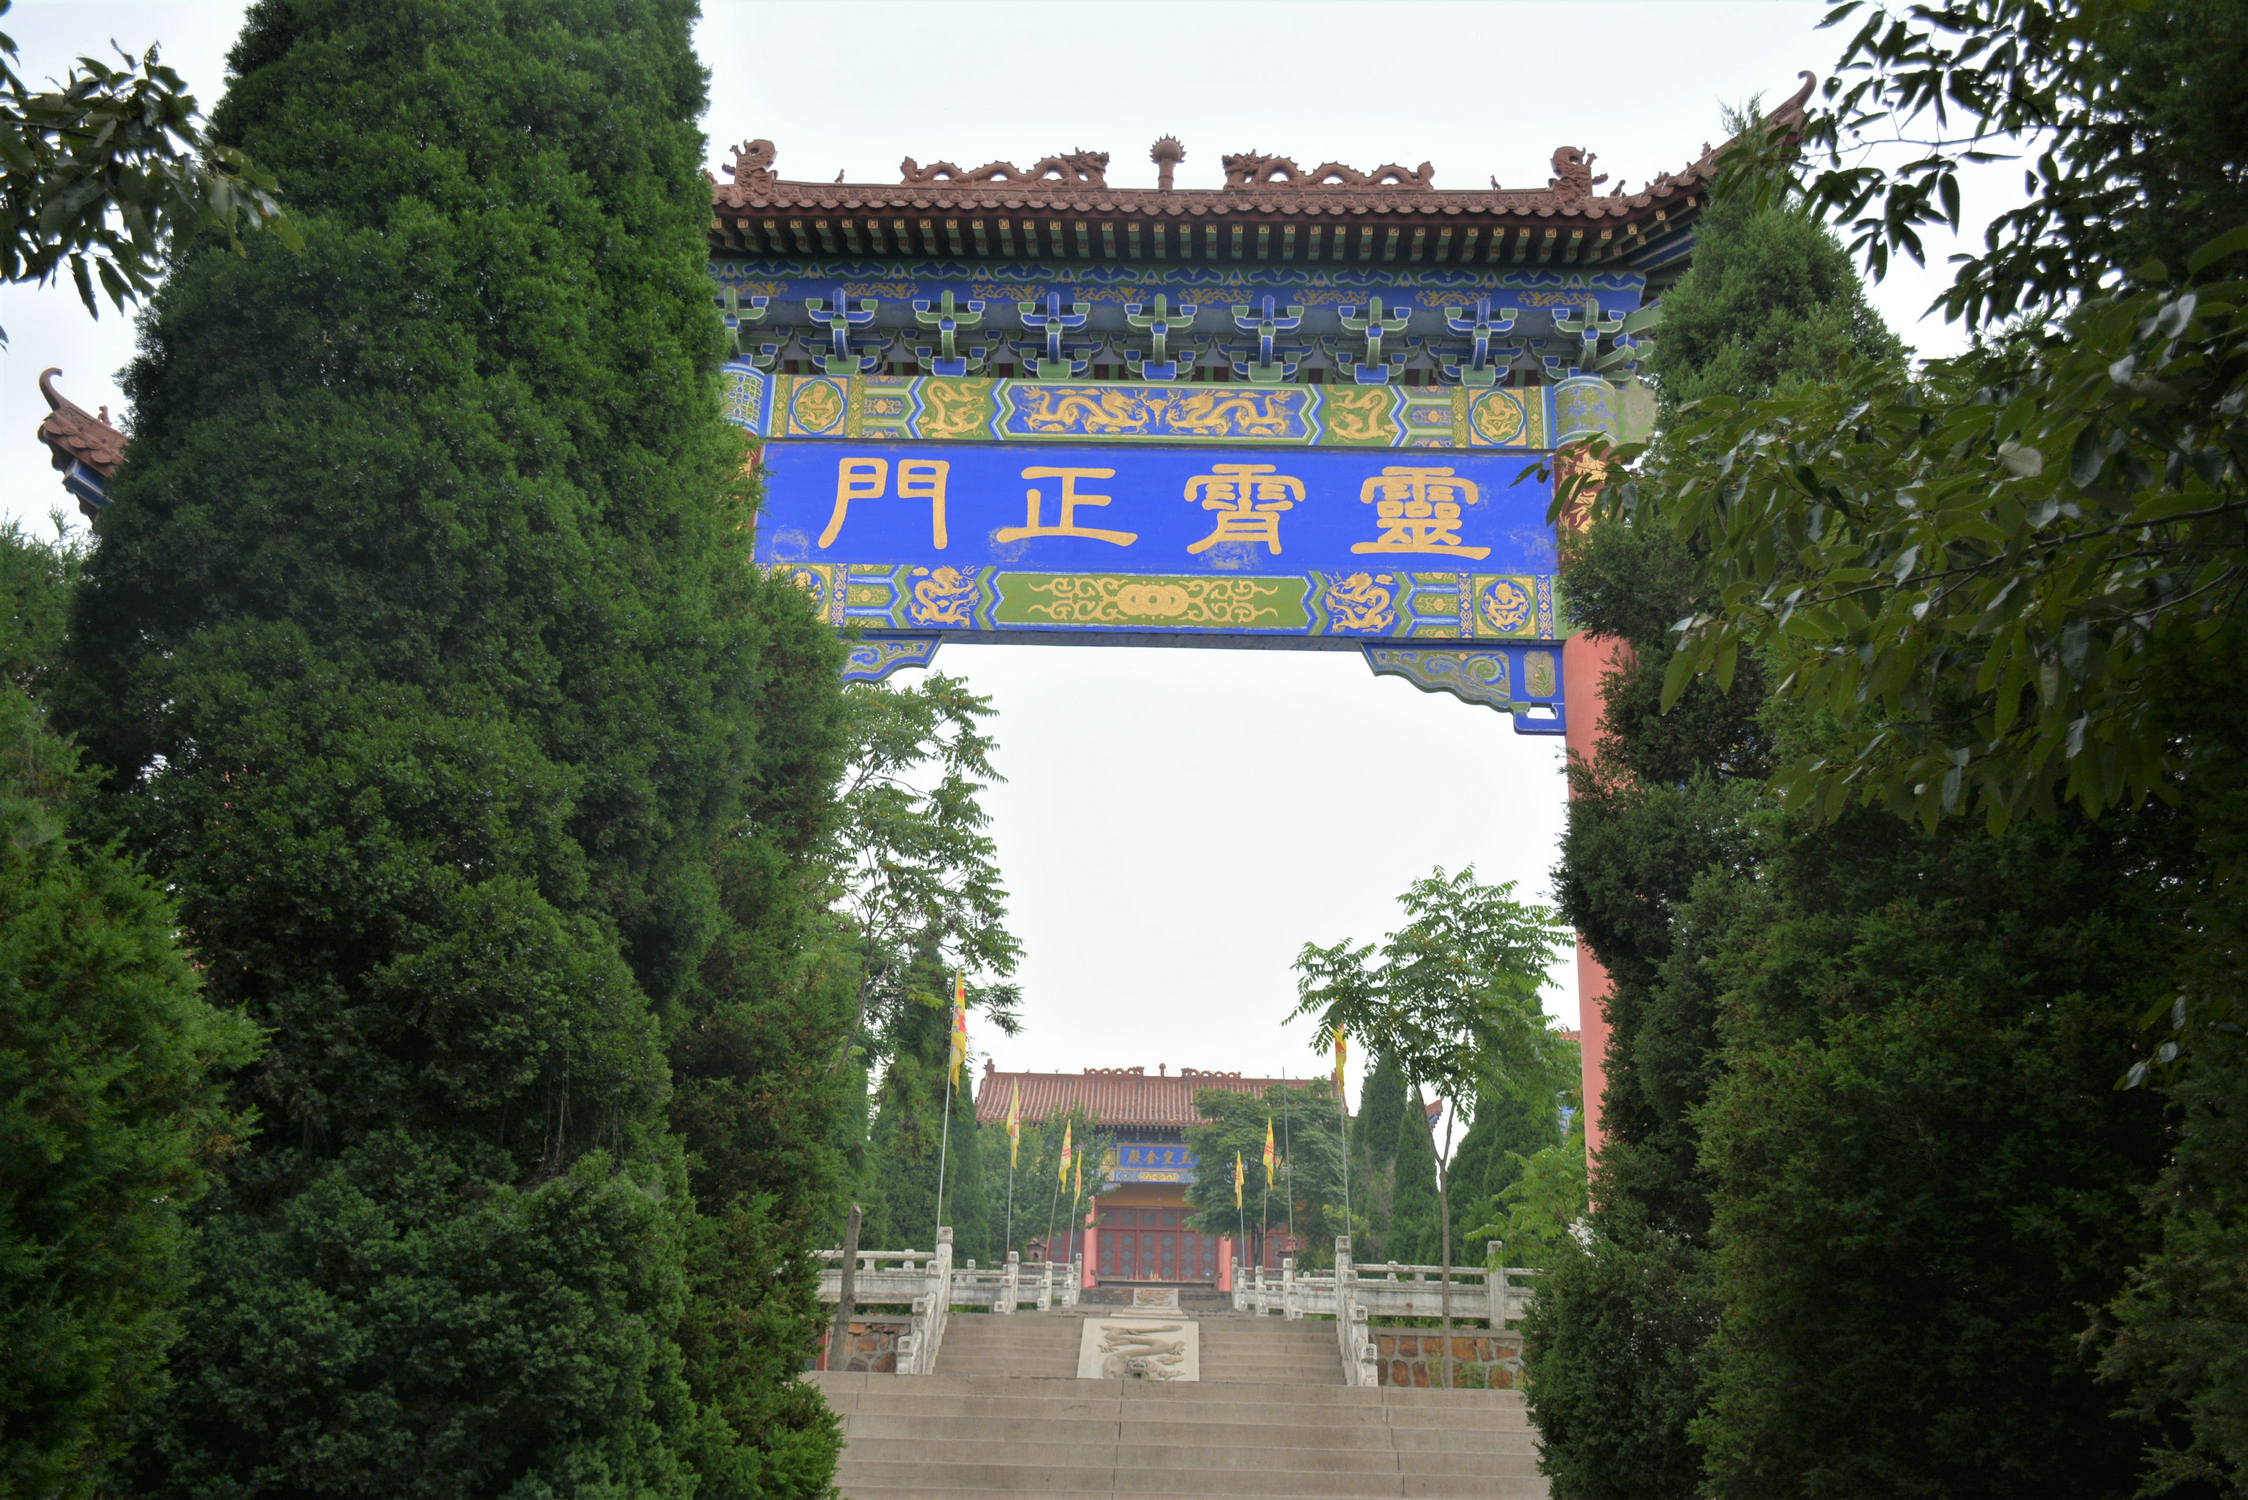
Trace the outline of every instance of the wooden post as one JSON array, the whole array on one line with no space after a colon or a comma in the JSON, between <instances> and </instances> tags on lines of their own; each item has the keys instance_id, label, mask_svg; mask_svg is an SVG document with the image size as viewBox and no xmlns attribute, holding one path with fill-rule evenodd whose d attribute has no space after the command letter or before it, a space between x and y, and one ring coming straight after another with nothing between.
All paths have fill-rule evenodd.
<instances>
[{"instance_id":1,"label":"wooden post","mask_svg":"<svg viewBox=\"0 0 2248 1500\"><path fill-rule=\"evenodd\" d=\"M846 1367L850 1352L850 1325L853 1313L856 1263L862 1220L862 1207L854 1202L848 1217L841 1264L839 1306L829 1339L827 1366L834 1369L835 1350L842 1349Z\"/></svg>"}]
</instances>

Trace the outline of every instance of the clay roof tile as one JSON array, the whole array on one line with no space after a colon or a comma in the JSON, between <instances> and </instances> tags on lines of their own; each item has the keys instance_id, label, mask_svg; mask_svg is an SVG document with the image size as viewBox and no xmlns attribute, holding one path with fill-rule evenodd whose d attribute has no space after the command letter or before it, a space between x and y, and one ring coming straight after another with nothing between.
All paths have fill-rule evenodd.
<instances>
[{"instance_id":1,"label":"clay roof tile","mask_svg":"<svg viewBox=\"0 0 2248 1500\"><path fill-rule=\"evenodd\" d=\"M66 468L73 459L107 479L124 457L129 437L106 420L106 407L100 416L92 415L60 395L52 386L52 378L64 372L51 366L39 377L39 387L51 408L49 415L40 422L35 435L55 452L55 467Z\"/></svg>"},{"instance_id":2,"label":"clay roof tile","mask_svg":"<svg viewBox=\"0 0 2248 1500\"><path fill-rule=\"evenodd\" d=\"M1015 1086L1020 1088L1022 1120L1037 1124L1081 1106L1100 1125L1112 1128L1185 1128L1205 1123L1194 1107L1195 1093L1210 1089L1257 1096L1278 1083L1305 1084L1311 1080L1247 1077L1236 1074L1202 1073L1149 1077L1139 1070L1105 1070L1074 1073L1004 1072L987 1068L975 1097L978 1123L1004 1123Z\"/></svg>"}]
</instances>

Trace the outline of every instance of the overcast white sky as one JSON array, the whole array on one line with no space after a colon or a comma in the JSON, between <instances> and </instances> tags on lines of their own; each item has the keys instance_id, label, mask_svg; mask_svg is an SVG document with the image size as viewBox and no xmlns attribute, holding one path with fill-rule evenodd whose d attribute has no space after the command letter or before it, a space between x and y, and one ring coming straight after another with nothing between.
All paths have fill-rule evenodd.
<instances>
[{"instance_id":1,"label":"overcast white sky","mask_svg":"<svg viewBox=\"0 0 2248 1500\"><path fill-rule=\"evenodd\" d=\"M1503 716L1376 677L1351 654L949 646L938 662L995 700L1005 784L989 800L1023 942L1026 1031L1018 1038L975 1037L1006 1068L1154 1067L1316 1071L1306 1031L1280 1026L1294 999L1290 960L1303 941L1376 940L1395 919L1394 896L1418 873L1468 864L1544 900L1564 808L1559 740L1515 735ZM1786 97L1802 69L1824 72L1841 43L1815 27L1825 3L1249 3L760 3L708 0L698 43L713 75L710 164L748 137L772 138L784 177L893 182L901 156L975 164L1081 149L1110 151L1112 183L1153 186L1148 145L1168 132L1187 146L1180 187L1217 186L1220 154L1255 149L1313 162L1435 164L1438 186L1543 185L1560 144L1598 152L1596 169L1635 186L1718 138L1720 105ZM67 289L0 288L0 511L37 522L67 499L36 440L39 370L63 366L60 388L83 406L123 407L114 376L131 355L131 326L112 313L91 321ZM156 42L202 97L214 102L244 6L219 0L24 0L4 19L29 77L59 76L76 53ZM1873 297L1894 328L1928 355L1955 351L1953 331L1919 314L1940 287L1946 245L1931 245L1937 271L1894 273ZM1575 1025L1574 967L1563 965L1547 1008ZM1969 204L1974 225L2008 205L1991 196ZM1999 167L1977 184L2002 192L2019 178Z\"/></svg>"}]
</instances>

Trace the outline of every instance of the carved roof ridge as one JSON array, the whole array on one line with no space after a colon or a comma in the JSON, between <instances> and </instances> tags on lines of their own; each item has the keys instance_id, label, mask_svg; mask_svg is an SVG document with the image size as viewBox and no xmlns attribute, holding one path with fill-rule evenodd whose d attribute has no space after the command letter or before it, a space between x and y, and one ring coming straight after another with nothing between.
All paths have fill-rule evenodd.
<instances>
[{"instance_id":1,"label":"carved roof ridge","mask_svg":"<svg viewBox=\"0 0 2248 1500\"><path fill-rule=\"evenodd\" d=\"M51 410L39 424L35 436L54 451L56 468L66 468L73 459L107 479L124 457L130 436L110 423L105 405L98 416L84 410L54 389L52 378L63 373L61 367L49 367L39 376L39 387Z\"/></svg>"},{"instance_id":2,"label":"carved roof ridge","mask_svg":"<svg viewBox=\"0 0 2248 1500\"><path fill-rule=\"evenodd\" d=\"M1621 183L1605 196L1593 190L1608 179L1591 172L1596 155L1571 145L1553 152L1553 176L1540 187L1438 188L1429 162L1410 170L1390 162L1368 174L1333 161L1307 171L1288 158L1248 153L1223 157L1228 183L1206 188L1111 186L1104 181L1108 154L1081 151L1045 158L1024 171L1002 160L965 172L945 161L921 167L909 156L901 165L902 183L803 182L776 175L772 143L759 139L738 146L729 184L712 181L714 207L876 212L947 207L1176 215L1222 211L1325 215L1344 213L1449 214L1472 213L1599 218L1621 217L1707 186L1729 141L1715 147L1704 141L1700 154L1679 170L1661 172L1628 194ZM1800 89L1765 116L1765 129L1797 130L1818 78L1804 70ZM1183 159L1184 150L1169 136L1157 144L1172 161ZM1170 161L1157 159L1166 179Z\"/></svg>"}]
</instances>

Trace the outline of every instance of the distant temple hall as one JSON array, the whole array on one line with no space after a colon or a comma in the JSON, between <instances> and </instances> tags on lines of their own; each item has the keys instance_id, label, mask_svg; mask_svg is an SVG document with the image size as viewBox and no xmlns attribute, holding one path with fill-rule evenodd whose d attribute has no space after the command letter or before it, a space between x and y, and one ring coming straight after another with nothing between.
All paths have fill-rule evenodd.
<instances>
[{"instance_id":1,"label":"distant temple hall","mask_svg":"<svg viewBox=\"0 0 2248 1500\"><path fill-rule=\"evenodd\" d=\"M1016 1088L1020 1090L1020 1117L1026 1133L1076 1109L1115 1137L1115 1161L1085 1220L1054 1236L1050 1247L1038 1234L1017 1239L1059 1261L1084 1256L1085 1284L1176 1283L1230 1287L1229 1264L1250 1261L1250 1252L1235 1247L1235 1236L1201 1234L1188 1227L1187 1187L1194 1181L1197 1163L1184 1131L1204 1123L1193 1102L1198 1091L1219 1090L1255 1096L1281 1084L1301 1086L1312 1080L1258 1077L1185 1068L1148 1078L1143 1067L1087 1069L1080 1073L1004 1072L988 1062L975 1102L978 1124L1003 1129ZM1298 1247L1280 1228L1264 1234L1263 1261L1273 1271Z\"/></svg>"}]
</instances>

